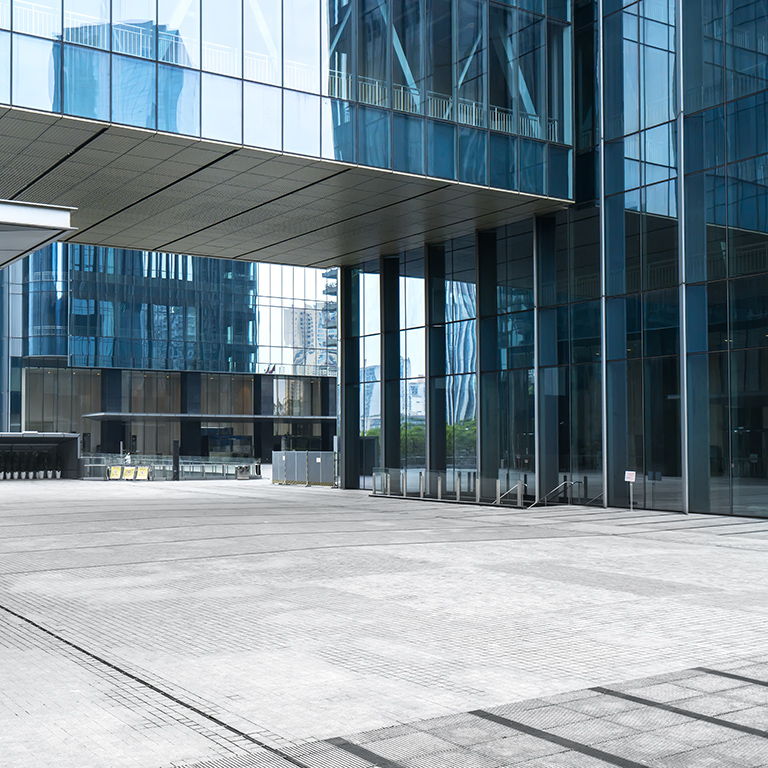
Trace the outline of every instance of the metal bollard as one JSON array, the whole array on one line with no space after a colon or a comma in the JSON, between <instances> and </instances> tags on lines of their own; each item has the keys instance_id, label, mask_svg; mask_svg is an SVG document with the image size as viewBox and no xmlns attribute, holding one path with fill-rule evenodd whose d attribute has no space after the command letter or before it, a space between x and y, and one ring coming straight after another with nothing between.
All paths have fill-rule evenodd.
<instances>
[{"instance_id":1,"label":"metal bollard","mask_svg":"<svg viewBox=\"0 0 768 768\"><path fill-rule=\"evenodd\" d=\"M522 508L523 504L523 483L520 481L518 481L517 486L517 506Z\"/></svg>"},{"instance_id":2,"label":"metal bollard","mask_svg":"<svg viewBox=\"0 0 768 768\"><path fill-rule=\"evenodd\" d=\"M456 495L456 500L459 501L461 500L461 472L460 470L457 474Z\"/></svg>"},{"instance_id":3,"label":"metal bollard","mask_svg":"<svg viewBox=\"0 0 768 768\"><path fill-rule=\"evenodd\" d=\"M438 475L437 482L437 499L440 500L442 499L442 476Z\"/></svg>"},{"instance_id":4,"label":"metal bollard","mask_svg":"<svg viewBox=\"0 0 768 768\"><path fill-rule=\"evenodd\" d=\"M405 497L407 496L406 475L406 471L402 471L401 474L402 492L402 496Z\"/></svg>"},{"instance_id":5,"label":"metal bollard","mask_svg":"<svg viewBox=\"0 0 768 768\"><path fill-rule=\"evenodd\" d=\"M480 478L476 472L474 476L475 480L475 497L476 503L480 503Z\"/></svg>"},{"instance_id":6,"label":"metal bollard","mask_svg":"<svg viewBox=\"0 0 768 768\"><path fill-rule=\"evenodd\" d=\"M497 478L496 483L496 504L500 506L501 498L501 482L499 478Z\"/></svg>"},{"instance_id":7,"label":"metal bollard","mask_svg":"<svg viewBox=\"0 0 768 768\"><path fill-rule=\"evenodd\" d=\"M424 497L424 481L423 472L419 472L419 494L421 499L425 498Z\"/></svg>"},{"instance_id":8,"label":"metal bollard","mask_svg":"<svg viewBox=\"0 0 768 768\"><path fill-rule=\"evenodd\" d=\"M391 478L389 473L387 473L386 478L386 495L389 496L391 495Z\"/></svg>"}]
</instances>

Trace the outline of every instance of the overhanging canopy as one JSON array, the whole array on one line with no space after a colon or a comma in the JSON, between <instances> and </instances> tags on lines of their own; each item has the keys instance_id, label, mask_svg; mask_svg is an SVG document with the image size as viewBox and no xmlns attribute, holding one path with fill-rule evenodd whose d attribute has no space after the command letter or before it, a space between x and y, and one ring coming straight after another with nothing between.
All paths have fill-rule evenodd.
<instances>
[{"instance_id":1,"label":"overhanging canopy","mask_svg":"<svg viewBox=\"0 0 768 768\"><path fill-rule=\"evenodd\" d=\"M0 269L27 254L39 249L48 243L58 239L74 230L70 223L71 208L4 200L0 200Z\"/></svg>"}]
</instances>

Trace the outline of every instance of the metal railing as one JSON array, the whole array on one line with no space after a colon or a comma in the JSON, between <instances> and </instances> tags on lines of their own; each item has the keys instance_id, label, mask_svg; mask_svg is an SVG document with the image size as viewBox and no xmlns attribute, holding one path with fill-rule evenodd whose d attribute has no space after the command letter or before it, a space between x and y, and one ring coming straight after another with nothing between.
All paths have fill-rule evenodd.
<instances>
[{"instance_id":1,"label":"metal railing","mask_svg":"<svg viewBox=\"0 0 768 768\"><path fill-rule=\"evenodd\" d=\"M375 79L363 77L358 77L358 98L359 102L373 106L387 107L388 103L388 90L385 83Z\"/></svg>"},{"instance_id":2,"label":"metal railing","mask_svg":"<svg viewBox=\"0 0 768 768\"><path fill-rule=\"evenodd\" d=\"M562 490L567 493L567 504L573 504L573 487L576 485L583 485L582 481L570 481L566 480L561 483L543 496L535 501L529 507L529 509L541 504L547 507L549 498L554 494Z\"/></svg>"},{"instance_id":3,"label":"metal railing","mask_svg":"<svg viewBox=\"0 0 768 768\"><path fill-rule=\"evenodd\" d=\"M109 469L116 466L129 467L149 467L149 480L173 480L173 456L153 456L134 454L117 454L91 453L82 455L83 467L83 477L87 479L109 479ZM227 459L192 457L181 457L179 464L179 476L181 480L208 480L235 479L237 466L251 466L251 478L260 476L260 464L249 458L237 458Z\"/></svg>"}]
</instances>

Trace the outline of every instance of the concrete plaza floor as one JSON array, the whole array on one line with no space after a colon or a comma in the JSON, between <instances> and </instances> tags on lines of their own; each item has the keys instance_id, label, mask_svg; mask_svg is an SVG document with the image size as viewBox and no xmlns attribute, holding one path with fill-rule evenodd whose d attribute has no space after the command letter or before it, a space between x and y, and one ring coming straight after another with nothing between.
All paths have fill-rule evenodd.
<instances>
[{"instance_id":1,"label":"concrete plaza floor","mask_svg":"<svg viewBox=\"0 0 768 768\"><path fill-rule=\"evenodd\" d=\"M0 765L4 768L250 768L491 768L767 766L768 754L768 520L558 507L518 510L370 497L364 492L273 486L265 481L123 483L48 481L0 481Z\"/></svg>"}]
</instances>

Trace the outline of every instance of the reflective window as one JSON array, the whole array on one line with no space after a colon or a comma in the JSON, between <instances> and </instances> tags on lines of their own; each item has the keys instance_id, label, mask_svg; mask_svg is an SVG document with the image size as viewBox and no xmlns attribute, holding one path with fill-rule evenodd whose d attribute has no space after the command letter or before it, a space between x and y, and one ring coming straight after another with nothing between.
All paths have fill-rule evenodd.
<instances>
[{"instance_id":1,"label":"reflective window","mask_svg":"<svg viewBox=\"0 0 768 768\"><path fill-rule=\"evenodd\" d=\"M195 68L200 67L200 0L158 0L158 35L157 44L159 61Z\"/></svg>"},{"instance_id":2,"label":"reflective window","mask_svg":"<svg viewBox=\"0 0 768 768\"><path fill-rule=\"evenodd\" d=\"M202 77L202 137L237 143L242 142L242 81L204 73Z\"/></svg>"},{"instance_id":3,"label":"reflective window","mask_svg":"<svg viewBox=\"0 0 768 768\"><path fill-rule=\"evenodd\" d=\"M242 0L202 0L202 66L204 70L234 77L240 77L242 72L241 46L242 32Z\"/></svg>"},{"instance_id":4,"label":"reflective window","mask_svg":"<svg viewBox=\"0 0 768 768\"><path fill-rule=\"evenodd\" d=\"M110 0L64 0L64 41L109 50L110 44Z\"/></svg>"},{"instance_id":5,"label":"reflective window","mask_svg":"<svg viewBox=\"0 0 768 768\"><path fill-rule=\"evenodd\" d=\"M490 133L490 186L513 190L517 188L517 139L513 137Z\"/></svg>"},{"instance_id":6,"label":"reflective window","mask_svg":"<svg viewBox=\"0 0 768 768\"><path fill-rule=\"evenodd\" d=\"M39 2L29 3L20 2L17 0L13 5L13 27L14 31L42 37L60 39L62 32L62 5L61 0L39 0Z\"/></svg>"},{"instance_id":7,"label":"reflective window","mask_svg":"<svg viewBox=\"0 0 768 768\"><path fill-rule=\"evenodd\" d=\"M393 128L394 170L410 173L419 174L424 174L424 119L405 115L395 114Z\"/></svg>"},{"instance_id":8,"label":"reflective window","mask_svg":"<svg viewBox=\"0 0 768 768\"><path fill-rule=\"evenodd\" d=\"M284 31L284 87L311 93L320 93L320 22L319 3L315 0L284 0L283 7Z\"/></svg>"},{"instance_id":9,"label":"reflective window","mask_svg":"<svg viewBox=\"0 0 768 768\"><path fill-rule=\"evenodd\" d=\"M244 75L245 79L276 85L282 84L282 3L278 0L244 0L243 6L244 44Z\"/></svg>"},{"instance_id":10,"label":"reflective window","mask_svg":"<svg viewBox=\"0 0 768 768\"><path fill-rule=\"evenodd\" d=\"M159 63L158 68L158 130L194 136L200 136L200 72Z\"/></svg>"},{"instance_id":11,"label":"reflective window","mask_svg":"<svg viewBox=\"0 0 768 768\"><path fill-rule=\"evenodd\" d=\"M0 0L0 30L4 29L9 30L11 26L11 0Z\"/></svg>"},{"instance_id":12,"label":"reflective window","mask_svg":"<svg viewBox=\"0 0 768 768\"><path fill-rule=\"evenodd\" d=\"M428 120L427 125L427 174L434 177L452 179L456 179L456 129L454 125L446 123Z\"/></svg>"},{"instance_id":13,"label":"reflective window","mask_svg":"<svg viewBox=\"0 0 768 768\"><path fill-rule=\"evenodd\" d=\"M18 106L56 112L60 110L60 83L57 76L60 71L59 63L61 52L59 43L18 35L13 35L13 70L12 95L13 103Z\"/></svg>"},{"instance_id":14,"label":"reflective window","mask_svg":"<svg viewBox=\"0 0 768 768\"><path fill-rule=\"evenodd\" d=\"M459 181L480 185L487 185L487 164L488 136L487 132L466 127L459 126Z\"/></svg>"},{"instance_id":15,"label":"reflective window","mask_svg":"<svg viewBox=\"0 0 768 768\"><path fill-rule=\"evenodd\" d=\"M347 101L325 98L322 101L322 157L353 163L356 161L356 106Z\"/></svg>"},{"instance_id":16,"label":"reflective window","mask_svg":"<svg viewBox=\"0 0 768 768\"><path fill-rule=\"evenodd\" d=\"M251 146L277 150L282 150L282 92L279 88L253 83L244 83L243 103L244 113L244 143Z\"/></svg>"},{"instance_id":17,"label":"reflective window","mask_svg":"<svg viewBox=\"0 0 768 768\"><path fill-rule=\"evenodd\" d=\"M389 61L389 20L386 0L358 0L358 100L362 103L374 106L384 107L389 106Z\"/></svg>"},{"instance_id":18,"label":"reflective window","mask_svg":"<svg viewBox=\"0 0 768 768\"><path fill-rule=\"evenodd\" d=\"M487 3L482 0L457 0L458 14L457 43L458 52L456 81L457 85L457 122L476 127L485 127L485 55L487 44L487 34L485 18Z\"/></svg>"},{"instance_id":19,"label":"reflective window","mask_svg":"<svg viewBox=\"0 0 768 768\"><path fill-rule=\"evenodd\" d=\"M156 44L156 0L112 0L112 50L117 53L151 59L155 58Z\"/></svg>"},{"instance_id":20,"label":"reflective window","mask_svg":"<svg viewBox=\"0 0 768 768\"><path fill-rule=\"evenodd\" d=\"M109 121L110 117L110 57L108 53L68 45L64 45L63 109L65 113L99 120Z\"/></svg>"},{"instance_id":21,"label":"reflective window","mask_svg":"<svg viewBox=\"0 0 768 768\"><path fill-rule=\"evenodd\" d=\"M283 95L284 99L283 128L283 151L299 154L314 156L320 156L320 98L309 94L286 90Z\"/></svg>"},{"instance_id":22,"label":"reflective window","mask_svg":"<svg viewBox=\"0 0 768 768\"><path fill-rule=\"evenodd\" d=\"M515 78L515 55L513 44L515 13L513 9L497 5L491 3L489 13L490 36L489 51L489 127L493 130L511 134L518 133L518 128L514 110L515 106L515 96L518 90L518 85ZM503 184L493 185L511 188Z\"/></svg>"},{"instance_id":23,"label":"reflective window","mask_svg":"<svg viewBox=\"0 0 768 768\"><path fill-rule=\"evenodd\" d=\"M553 197L568 198L573 198L573 186L572 149L550 145L548 149L548 195Z\"/></svg>"},{"instance_id":24,"label":"reflective window","mask_svg":"<svg viewBox=\"0 0 768 768\"><path fill-rule=\"evenodd\" d=\"M391 138L390 131L390 113L379 109L359 107L359 160L360 164L383 168L391 168L390 147Z\"/></svg>"},{"instance_id":25,"label":"reflective window","mask_svg":"<svg viewBox=\"0 0 768 768\"><path fill-rule=\"evenodd\" d=\"M113 55L112 60L112 121L144 128L155 128L156 98L156 65L148 61Z\"/></svg>"},{"instance_id":26,"label":"reflective window","mask_svg":"<svg viewBox=\"0 0 768 768\"><path fill-rule=\"evenodd\" d=\"M743 279L734 280L730 282L731 296L731 339L733 348L756 347L768 346L768 276L761 275Z\"/></svg>"},{"instance_id":27,"label":"reflective window","mask_svg":"<svg viewBox=\"0 0 768 768\"><path fill-rule=\"evenodd\" d=\"M0 103L10 104L10 74L11 70L10 63L10 33L6 32L0 32Z\"/></svg>"},{"instance_id":28,"label":"reflective window","mask_svg":"<svg viewBox=\"0 0 768 768\"><path fill-rule=\"evenodd\" d=\"M453 27L453 4L439 0L425 0L427 15L426 42L426 70L427 116L446 120L455 119L454 104L454 77L452 33Z\"/></svg>"},{"instance_id":29,"label":"reflective window","mask_svg":"<svg viewBox=\"0 0 768 768\"><path fill-rule=\"evenodd\" d=\"M517 45L512 47L518 51L518 65L519 69L517 98L519 117L519 135L543 140L547 136L545 107L546 91L546 81L545 77L546 67L545 47L546 23L543 18L526 13L520 12L518 16L518 27L515 32Z\"/></svg>"},{"instance_id":30,"label":"reflective window","mask_svg":"<svg viewBox=\"0 0 768 768\"><path fill-rule=\"evenodd\" d=\"M520 151L519 182L520 191L537 194L546 194L546 157L547 145L541 142L526 140L519 140Z\"/></svg>"},{"instance_id":31,"label":"reflective window","mask_svg":"<svg viewBox=\"0 0 768 768\"><path fill-rule=\"evenodd\" d=\"M548 78L547 84L548 102L547 107L548 121L546 138L550 141L571 144L573 140L572 125L572 71L571 30L570 26L548 20L547 30Z\"/></svg>"},{"instance_id":32,"label":"reflective window","mask_svg":"<svg viewBox=\"0 0 768 768\"><path fill-rule=\"evenodd\" d=\"M393 58L393 94L392 105L395 110L420 114L424 114L424 69L423 65L424 31L423 6L420 0L402 0L393 4L392 54Z\"/></svg>"},{"instance_id":33,"label":"reflective window","mask_svg":"<svg viewBox=\"0 0 768 768\"><path fill-rule=\"evenodd\" d=\"M355 22L353 0L330 0L322 3L323 18L322 22L323 76L323 93L333 97L346 100L353 99L355 94L354 81L355 51L354 42Z\"/></svg>"}]
</instances>

